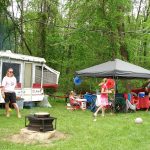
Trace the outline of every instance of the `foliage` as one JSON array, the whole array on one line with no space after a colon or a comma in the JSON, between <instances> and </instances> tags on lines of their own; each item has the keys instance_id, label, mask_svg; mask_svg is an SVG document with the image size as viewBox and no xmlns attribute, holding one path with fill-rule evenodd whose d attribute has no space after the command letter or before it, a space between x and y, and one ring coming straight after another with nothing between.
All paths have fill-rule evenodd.
<instances>
[{"instance_id":1,"label":"foliage","mask_svg":"<svg viewBox=\"0 0 150 150\"><path fill-rule=\"evenodd\" d=\"M0 10L1 14L0 19L0 37L1 49L7 49L9 48L16 52L26 54L43 57L46 59L48 65L57 70L60 71L60 90L64 92L73 88L73 80L75 71L82 69L111 60L115 58L119 58L140 66L150 69L150 47L149 43L150 38L149 29L150 20L149 16L150 6L148 0L144 0L141 2L129 0L90 0L70 0L63 3L63 5L57 0L36 0L16 1L18 13L18 16L15 16L15 9L8 11L10 7L14 7L13 1L9 0L6 1L2 0L0 3Z\"/></svg>"}]
</instances>

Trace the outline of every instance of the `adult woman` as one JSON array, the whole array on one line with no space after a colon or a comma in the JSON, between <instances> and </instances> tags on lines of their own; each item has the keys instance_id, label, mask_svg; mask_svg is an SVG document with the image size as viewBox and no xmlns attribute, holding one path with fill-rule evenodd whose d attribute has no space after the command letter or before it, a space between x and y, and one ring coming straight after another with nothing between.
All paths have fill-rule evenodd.
<instances>
[{"instance_id":1,"label":"adult woman","mask_svg":"<svg viewBox=\"0 0 150 150\"><path fill-rule=\"evenodd\" d=\"M6 76L3 78L2 83L2 92L4 92L5 107L6 111L6 116L9 117L10 115L9 107L9 103L11 103L14 107L16 111L18 119L19 118L21 118L20 111L19 113L19 108L16 102L16 96L15 89L16 83L16 79L13 73L13 69L11 68L10 67L7 71Z\"/></svg>"},{"instance_id":2,"label":"adult woman","mask_svg":"<svg viewBox=\"0 0 150 150\"><path fill-rule=\"evenodd\" d=\"M100 92L101 91L100 99L99 97L100 103L99 101L99 106L94 114L95 118L97 115L97 114L100 110L101 108L102 110L102 116L104 116L105 112L105 106L108 105L108 93L112 93L112 91L110 90L108 90L107 83L107 78L104 78L103 80L99 85L101 88Z\"/></svg>"}]
</instances>

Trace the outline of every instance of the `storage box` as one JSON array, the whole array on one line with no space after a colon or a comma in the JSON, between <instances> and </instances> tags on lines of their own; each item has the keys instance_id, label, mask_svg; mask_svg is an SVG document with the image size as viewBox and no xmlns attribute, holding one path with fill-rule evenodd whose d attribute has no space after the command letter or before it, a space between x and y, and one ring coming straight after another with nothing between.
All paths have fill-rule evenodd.
<instances>
[{"instance_id":1,"label":"storage box","mask_svg":"<svg viewBox=\"0 0 150 150\"><path fill-rule=\"evenodd\" d=\"M145 92L139 92L139 97L141 98L145 97Z\"/></svg>"},{"instance_id":2,"label":"storage box","mask_svg":"<svg viewBox=\"0 0 150 150\"><path fill-rule=\"evenodd\" d=\"M80 108L84 110L85 108L86 110L86 102L84 101L82 101L80 107Z\"/></svg>"}]
</instances>

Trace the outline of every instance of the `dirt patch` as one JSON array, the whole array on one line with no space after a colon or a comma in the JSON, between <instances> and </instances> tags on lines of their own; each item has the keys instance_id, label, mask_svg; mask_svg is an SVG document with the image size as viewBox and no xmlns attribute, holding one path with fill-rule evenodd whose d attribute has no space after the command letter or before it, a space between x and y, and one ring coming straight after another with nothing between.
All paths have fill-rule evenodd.
<instances>
[{"instance_id":1,"label":"dirt patch","mask_svg":"<svg viewBox=\"0 0 150 150\"><path fill-rule=\"evenodd\" d=\"M66 139L67 138L67 134L65 134L55 130L54 131L40 132L29 130L27 128L23 128L23 130L22 128L19 134L17 134L13 135L7 138L7 140L17 143L32 144L49 144L53 142L53 141Z\"/></svg>"}]
</instances>

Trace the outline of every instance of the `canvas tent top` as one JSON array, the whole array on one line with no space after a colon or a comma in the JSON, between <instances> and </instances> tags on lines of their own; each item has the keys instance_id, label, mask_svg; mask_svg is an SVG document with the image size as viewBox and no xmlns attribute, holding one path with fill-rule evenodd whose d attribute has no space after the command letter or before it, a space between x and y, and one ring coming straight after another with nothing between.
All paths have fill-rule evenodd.
<instances>
[{"instance_id":1,"label":"canvas tent top","mask_svg":"<svg viewBox=\"0 0 150 150\"><path fill-rule=\"evenodd\" d=\"M76 75L80 76L95 77L105 77L122 78L141 78L145 79L149 78L150 80L150 70L145 69L139 66L126 62L119 59L115 59L114 61L109 61L95 66L91 67L78 71L76 71Z\"/></svg>"},{"instance_id":2,"label":"canvas tent top","mask_svg":"<svg viewBox=\"0 0 150 150\"><path fill-rule=\"evenodd\" d=\"M45 59L43 58L31 56L19 54L13 53L9 50L5 50L7 51L0 51L0 59L1 57L9 59L11 59L9 58L14 59L21 60L35 62L42 63L46 63Z\"/></svg>"}]
</instances>

